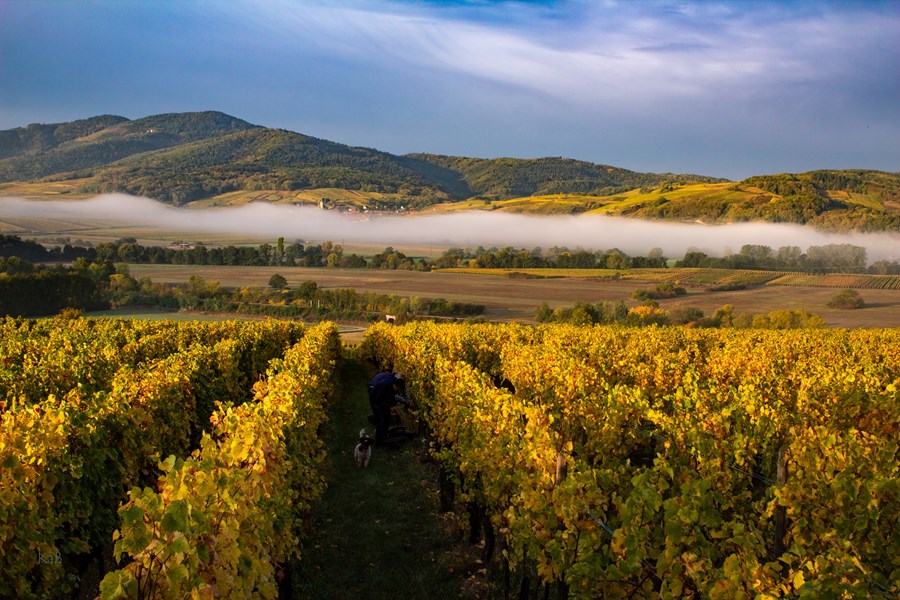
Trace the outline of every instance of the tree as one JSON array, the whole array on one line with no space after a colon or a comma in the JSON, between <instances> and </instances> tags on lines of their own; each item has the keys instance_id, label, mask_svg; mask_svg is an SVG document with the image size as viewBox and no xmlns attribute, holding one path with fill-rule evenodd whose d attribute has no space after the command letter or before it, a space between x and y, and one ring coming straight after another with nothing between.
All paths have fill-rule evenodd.
<instances>
[{"instance_id":1,"label":"tree","mask_svg":"<svg viewBox=\"0 0 900 600\"><path fill-rule=\"evenodd\" d=\"M536 314L535 319L537 322L544 323L552 321L553 315L553 311L546 302L542 302L539 306Z\"/></svg>"},{"instance_id":2,"label":"tree","mask_svg":"<svg viewBox=\"0 0 900 600\"><path fill-rule=\"evenodd\" d=\"M269 287L278 290L284 290L287 286L287 282L286 278L281 275L276 273L271 276L268 282Z\"/></svg>"},{"instance_id":3,"label":"tree","mask_svg":"<svg viewBox=\"0 0 900 600\"><path fill-rule=\"evenodd\" d=\"M589 304L576 303L569 318L568 322L575 325L582 326L590 325L599 320L598 316L594 307Z\"/></svg>"},{"instance_id":4,"label":"tree","mask_svg":"<svg viewBox=\"0 0 900 600\"><path fill-rule=\"evenodd\" d=\"M303 299L308 301L314 299L317 291L317 285L315 281L303 281L299 286L297 290L297 296Z\"/></svg>"},{"instance_id":5,"label":"tree","mask_svg":"<svg viewBox=\"0 0 900 600\"><path fill-rule=\"evenodd\" d=\"M282 264L284 261L285 252L284 241L284 237L279 237L277 241L275 259L276 264Z\"/></svg>"},{"instance_id":6,"label":"tree","mask_svg":"<svg viewBox=\"0 0 900 600\"><path fill-rule=\"evenodd\" d=\"M617 249L612 249L606 256L606 267L610 269L628 269L631 265L630 258L622 252Z\"/></svg>"},{"instance_id":7,"label":"tree","mask_svg":"<svg viewBox=\"0 0 900 600\"><path fill-rule=\"evenodd\" d=\"M622 300L617 301L605 301L597 304L597 308L600 322L607 323L623 322L627 318L628 310L626 303Z\"/></svg>"},{"instance_id":8,"label":"tree","mask_svg":"<svg viewBox=\"0 0 900 600\"><path fill-rule=\"evenodd\" d=\"M863 299L859 293L853 289L844 289L833 297L828 303L827 305L832 308L849 310L862 308L865 304Z\"/></svg>"},{"instance_id":9,"label":"tree","mask_svg":"<svg viewBox=\"0 0 900 600\"><path fill-rule=\"evenodd\" d=\"M698 322L705 316L702 310L696 307L688 306L679 306L670 310L670 323L677 325L681 325Z\"/></svg>"}]
</instances>

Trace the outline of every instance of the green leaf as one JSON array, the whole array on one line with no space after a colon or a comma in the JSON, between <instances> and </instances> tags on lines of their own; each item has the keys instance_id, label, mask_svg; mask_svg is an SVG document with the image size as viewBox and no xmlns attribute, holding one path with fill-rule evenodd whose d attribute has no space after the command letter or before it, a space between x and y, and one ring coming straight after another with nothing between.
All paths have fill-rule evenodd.
<instances>
[{"instance_id":1,"label":"green leaf","mask_svg":"<svg viewBox=\"0 0 900 600\"><path fill-rule=\"evenodd\" d=\"M162 533L167 534L175 532L184 532L188 531L189 524L188 507L187 503L183 500L176 500L171 502L166 509L161 521Z\"/></svg>"},{"instance_id":2,"label":"green leaf","mask_svg":"<svg viewBox=\"0 0 900 600\"><path fill-rule=\"evenodd\" d=\"M176 455L170 455L166 460L159 463L158 466L163 472L169 472L174 467L176 460Z\"/></svg>"},{"instance_id":3,"label":"green leaf","mask_svg":"<svg viewBox=\"0 0 900 600\"><path fill-rule=\"evenodd\" d=\"M177 589L179 585L189 577L189 573L184 564L177 564L170 567L166 575L170 590Z\"/></svg>"},{"instance_id":4,"label":"green leaf","mask_svg":"<svg viewBox=\"0 0 900 600\"><path fill-rule=\"evenodd\" d=\"M736 555L732 554L725 559L723 568L725 577L730 580L735 579L740 577L740 566L739 559Z\"/></svg>"},{"instance_id":5,"label":"green leaf","mask_svg":"<svg viewBox=\"0 0 900 600\"><path fill-rule=\"evenodd\" d=\"M140 507L132 505L119 511L119 515L122 520L123 526L129 526L139 522L143 523L144 512Z\"/></svg>"},{"instance_id":6,"label":"green leaf","mask_svg":"<svg viewBox=\"0 0 900 600\"><path fill-rule=\"evenodd\" d=\"M100 583L100 596L101 600L116 600L129 597L136 594L136 582L130 572L125 570L119 570L108 573Z\"/></svg>"},{"instance_id":7,"label":"green leaf","mask_svg":"<svg viewBox=\"0 0 900 600\"><path fill-rule=\"evenodd\" d=\"M667 522L665 526L665 534L668 539L667 541L673 544L677 544L681 542L683 535L683 529L681 523L673 519Z\"/></svg>"},{"instance_id":8,"label":"green leaf","mask_svg":"<svg viewBox=\"0 0 900 600\"><path fill-rule=\"evenodd\" d=\"M186 537L181 533L179 532L174 534L172 541L167 545L166 552L170 555L177 553L185 554L190 552L190 545Z\"/></svg>"}]
</instances>

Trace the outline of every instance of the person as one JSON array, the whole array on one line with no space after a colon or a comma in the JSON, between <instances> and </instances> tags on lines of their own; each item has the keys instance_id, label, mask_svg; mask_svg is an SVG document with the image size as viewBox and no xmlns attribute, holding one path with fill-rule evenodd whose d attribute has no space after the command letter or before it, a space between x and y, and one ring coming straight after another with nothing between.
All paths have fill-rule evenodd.
<instances>
[{"instance_id":1,"label":"person","mask_svg":"<svg viewBox=\"0 0 900 600\"><path fill-rule=\"evenodd\" d=\"M383 446L388 444L387 439L391 416L391 409L398 404L406 405L410 403L406 396L405 377L402 373L394 373L387 370L375 375L369 383L369 395L370 403L373 413L376 431L375 440L376 446Z\"/></svg>"}]
</instances>

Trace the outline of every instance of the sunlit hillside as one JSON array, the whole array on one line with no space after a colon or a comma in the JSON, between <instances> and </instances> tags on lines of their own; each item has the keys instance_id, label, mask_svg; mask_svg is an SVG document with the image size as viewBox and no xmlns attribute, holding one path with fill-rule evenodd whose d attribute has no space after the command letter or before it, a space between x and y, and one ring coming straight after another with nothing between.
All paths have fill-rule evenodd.
<instances>
[{"instance_id":1,"label":"sunlit hillside","mask_svg":"<svg viewBox=\"0 0 900 600\"><path fill-rule=\"evenodd\" d=\"M798 182L813 174L757 177L740 182L701 183L682 185L670 183L651 187L644 187L613 195L597 196L578 194L560 194L524 197L505 200L473 199L463 202L445 203L429 208L428 212L452 212L466 210L482 210L542 214L572 214L583 213L690 222L717 223L757 221L806 223L829 229L897 229L900 225L900 206L898 176L885 173L861 172L878 183L854 186L859 191L823 188L779 190L775 182L788 178ZM834 174L847 172L818 172Z\"/></svg>"}]
</instances>

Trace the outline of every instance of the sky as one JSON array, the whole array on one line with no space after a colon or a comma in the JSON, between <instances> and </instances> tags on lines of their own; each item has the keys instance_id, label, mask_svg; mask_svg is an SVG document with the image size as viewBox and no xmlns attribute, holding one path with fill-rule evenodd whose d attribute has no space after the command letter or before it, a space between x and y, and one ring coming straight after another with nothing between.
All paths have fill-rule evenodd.
<instances>
[{"instance_id":1,"label":"sky","mask_svg":"<svg viewBox=\"0 0 900 600\"><path fill-rule=\"evenodd\" d=\"M201 1L179 0L0 0L0 129L113 114L134 118L168 112L218 110L263 126L287 129L338 142L396 153L425 152L488 158L562 156L639 171L693 173L739 180L752 175L830 168L865 168L900 172L900 1L843 2L727 1L688 2L594 1L256 0Z\"/></svg>"}]
</instances>

